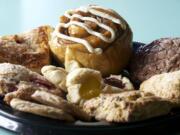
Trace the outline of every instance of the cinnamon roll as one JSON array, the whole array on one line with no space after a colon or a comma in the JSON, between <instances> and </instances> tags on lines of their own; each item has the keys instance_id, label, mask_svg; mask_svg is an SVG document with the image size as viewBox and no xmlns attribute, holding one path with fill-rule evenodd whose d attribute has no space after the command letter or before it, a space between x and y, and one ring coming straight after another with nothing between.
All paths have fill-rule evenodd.
<instances>
[{"instance_id":1,"label":"cinnamon roll","mask_svg":"<svg viewBox=\"0 0 180 135\"><path fill-rule=\"evenodd\" d=\"M107 76L110 74L114 74L119 72L125 67L128 62L131 55L132 49L132 32L127 22L117 13L113 10L98 6L90 5L91 6L82 7L72 10L66 11L64 15L60 17L60 23L56 26L55 30L52 35L52 38L50 42L50 48L58 62L65 64L65 67L73 60L77 61L81 66L98 70L104 75L102 76Z\"/></svg>"}]
</instances>

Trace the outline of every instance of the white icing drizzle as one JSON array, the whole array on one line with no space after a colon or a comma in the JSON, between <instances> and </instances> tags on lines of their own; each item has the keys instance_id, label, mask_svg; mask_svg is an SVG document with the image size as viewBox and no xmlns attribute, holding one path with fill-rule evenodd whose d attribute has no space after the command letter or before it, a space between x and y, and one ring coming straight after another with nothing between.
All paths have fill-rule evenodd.
<instances>
[{"instance_id":1,"label":"white icing drizzle","mask_svg":"<svg viewBox=\"0 0 180 135\"><path fill-rule=\"evenodd\" d=\"M91 46L89 42L83 39L74 37L71 37L64 34L60 33L60 30L62 27L67 28L71 25L75 25L84 28L89 34L94 35L98 37L105 42L110 43L114 41L116 37L115 30L110 27L106 25L101 23L96 19L92 17L84 17L78 14L73 14L73 15L71 14L75 12L73 11L79 11L87 13L88 12L94 15L99 16L103 18L105 18L112 21L113 22L117 24L123 25L120 19L118 18L116 18L108 14L98 10L96 9L100 9L107 10L115 14L118 14L114 11L113 10L98 6L89 6L87 7L81 7L75 10L70 10L65 12L64 16L65 16L70 19L75 18L77 18L84 21L89 21L94 23L100 27L110 32L111 33L111 37L109 38L106 37L101 33L95 31L90 28L84 23L76 21L71 21L65 24L66 23L59 23L56 28L53 35L55 35L58 39L58 37L64 39L79 43L85 46L89 52L94 53L102 53L102 49L100 48L95 48L95 49ZM123 29L123 26L122 27Z\"/></svg>"}]
</instances>

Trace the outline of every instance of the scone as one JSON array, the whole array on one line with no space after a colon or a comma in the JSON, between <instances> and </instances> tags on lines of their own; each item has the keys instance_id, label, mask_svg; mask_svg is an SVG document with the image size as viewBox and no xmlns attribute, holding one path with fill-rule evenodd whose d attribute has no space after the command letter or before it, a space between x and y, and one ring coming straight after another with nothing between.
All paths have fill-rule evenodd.
<instances>
[{"instance_id":1,"label":"scone","mask_svg":"<svg viewBox=\"0 0 180 135\"><path fill-rule=\"evenodd\" d=\"M180 70L178 71L171 72L169 73L165 73L157 75L152 76L151 78L143 82L140 86L140 90L146 92L150 92L159 97L170 99L170 101L176 101L180 102Z\"/></svg>"},{"instance_id":2,"label":"scone","mask_svg":"<svg viewBox=\"0 0 180 135\"><path fill-rule=\"evenodd\" d=\"M64 63L65 67L68 67L69 63L74 60L78 62L82 67L89 68L101 71L103 76L109 76L110 74L114 74L120 72L127 64L130 58L132 50L132 32L127 22L117 13L113 10L98 6L92 5L88 5L90 6L81 7L77 9L66 11L64 15L60 17L60 23L56 26L55 30L52 35L52 38L50 42L50 47L55 57L59 63Z\"/></svg>"},{"instance_id":3,"label":"scone","mask_svg":"<svg viewBox=\"0 0 180 135\"><path fill-rule=\"evenodd\" d=\"M180 38L164 38L153 41L152 43L145 45L143 45L139 48L137 50L132 59L130 63L130 71L129 69L131 79L135 82L140 83L148 79L152 76L158 74L180 70Z\"/></svg>"},{"instance_id":4,"label":"scone","mask_svg":"<svg viewBox=\"0 0 180 135\"><path fill-rule=\"evenodd\" d=\"M147 93L140 91L126 91L118 94L103 94L99 97L94 98L87 101L83 104L83 109L92 116L94 116L96 120L104 120L110 122L130 122L143 120L162 115L168 114L172 108L172 104L166 100L155 96L149 93Z\"/></svg>"},{"instance_id":5,"label":"scone","mask_svg":"<svg viewBox=\"0 0 180 135\"><path fill-rule=\"evenodd\" d=\"M17 64L25 66L30 69L37 72L40 72L40 69L45 65L50 64L50 55L49 46L50 34L53 30L53 28L49 26L42 26L28 32L20 34L14 35L4 36L0 37L0 63L7 62L15 64Z\"/></svg>"},{"instance_id":6,"label":"scone","mask_svg":"<svg viewBox=\"0 0 180 135\"><path fill-rule=\"evenodd\" d=\"M29 92L35 90L43 90L51 92L59 93L59 96L63 96L63 92L59 89L58 89L50 82L42 76L41 75L26 68L24 66L12 64L7 63L4 63L0 64L0 94L3 95L8 94L6 93L14 92L20 89L23 91L27 89L30 89ZM28 91L27 94L28 96Z\"/></svg>"}]
</instances>

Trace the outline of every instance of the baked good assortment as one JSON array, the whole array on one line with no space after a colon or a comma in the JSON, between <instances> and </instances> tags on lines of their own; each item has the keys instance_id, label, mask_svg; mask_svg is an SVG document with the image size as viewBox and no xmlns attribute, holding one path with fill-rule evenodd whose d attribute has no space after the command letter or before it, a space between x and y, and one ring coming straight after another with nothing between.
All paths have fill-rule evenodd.
<instances>
[{"instance_id":1,"label":"baked good assortment","mask_svg":"<svg viewBox=\"0 0 180 135\"><path fill-rule=\"evenodd\" d=\"M130 73L131 79L135 82L140 83L148 79L152 76L158 74L175 71L180 70L180 38L163 38L153 41L152 43L142 46L139 48L137 50L132 59L130 63Z\"/></svg>"},{"instance_id":2,"label":"baked good assortment","mask_svg":"<svg viewBox=\"0 0 180 135\"><path fill-rule=\"evenodd\" d=\"M42 26L23 34L0 37L0 94L3 98L4 102L15 110L19 111L68 122L74 122L78 120L91 122L96 121L105 121L111 123L124 123L138 121L169 114L171 113L172 109L180 107L180 38L165 38L153 41L152 43L145 45L139 47L132 57L132 32L127 22L117 13L114 10L94 5L90 5L72 10L66 11L64 15L60 17L60 21L54 30L51 26ZM59 65L51 63L50 58L64 65L63 67ZM139 85L136 91L134 86L138 81Z\"/></svg>"},{"instance_id":3,"label":"baked good assortment","mask_svg":"<svg viewBox=\"0 0 180 135\"><path fill-rule=\"evenodd\" d=\"M46 79L46 78L37 73L30 70L22 66L6 63L2 63L4 64L0 64L0 83L1 89L0 87L1 93L0 94L4 95L5 93L4 101L8 104L14 109L35 114L52 118L56 118L58 119L70 121L74 120L74 116L78 117L79 119L86 120L86 121L90 119L90 116L89 116L77 106L67 102L64 98L64 92ZM39 104L37 103L41 103L41 105Z\"/></svg>"},{"instance_id":4,"label":"baked good assortment","mask_svg":"<svg viewBox=\"0 0 180 135\"><path fill-rule=\"evenodd\" d=\"M0 37L0 63L7 62L11 63L16 64L22 65L27 67L34 71L39 72L44 65L50 64L50 54L49 45L50 35L53 30L54 29L50 26L42 26L27 32L20 34L4 36Z\"/></svg>"},{"instance_id":5,"label":"baked good assortment","mask_svg":"<svg viewBox=\"0 0 180 135\"><path fill-rule=\"evenodd\" d=\"M60 23L56 26L55 30L52 35L52 39L50 42L50 48L58 62L63 63L67 66L71 60L74 60L84 67L95 69L101 71L103 76L108 76L109 74L113 74L118 73L127 65L131 55L132 49L132 32L129 26L125 20L117 13L113 10L98 6L93 5L89 5L72 10L66 11L64 15L60 17Z\"/></svg>"}]
</instances>

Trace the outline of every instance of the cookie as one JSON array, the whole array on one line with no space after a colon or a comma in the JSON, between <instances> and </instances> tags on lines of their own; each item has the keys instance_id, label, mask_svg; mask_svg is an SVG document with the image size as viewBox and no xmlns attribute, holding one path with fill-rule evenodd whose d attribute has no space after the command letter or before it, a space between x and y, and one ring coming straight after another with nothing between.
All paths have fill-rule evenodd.
<instances>
[{"instance_id":1,"label":"cookie","mask_svg":"<svg viewBox=\"0 0 180 135\"><path fill-rule=\"evenodd\" d=\"M24 112L35 114L41 116L47 117L60 120L72 122L74 121L74 118L69 114L60 109L59 109L52 107L47 106L38 104L36 103L31 102L22 100L20 99L15 98L11 100L10 105L13 109Z\"/></svg>"},{"instance_id":2,"label":"cookie","mask_svg":"<svg viewBox=\"0 0 180 135\"><path fill-rule=\"evenodd\" d=\"M44 91L36 91L32 96L32 98L38 102L39 102L46 105L54 107L61 109L66 112L77 118L81 120L88 121L91 119L89 115L85 112L78 106L69 102L64 99L60 97Z\"/></svg>"}]
</instances>

